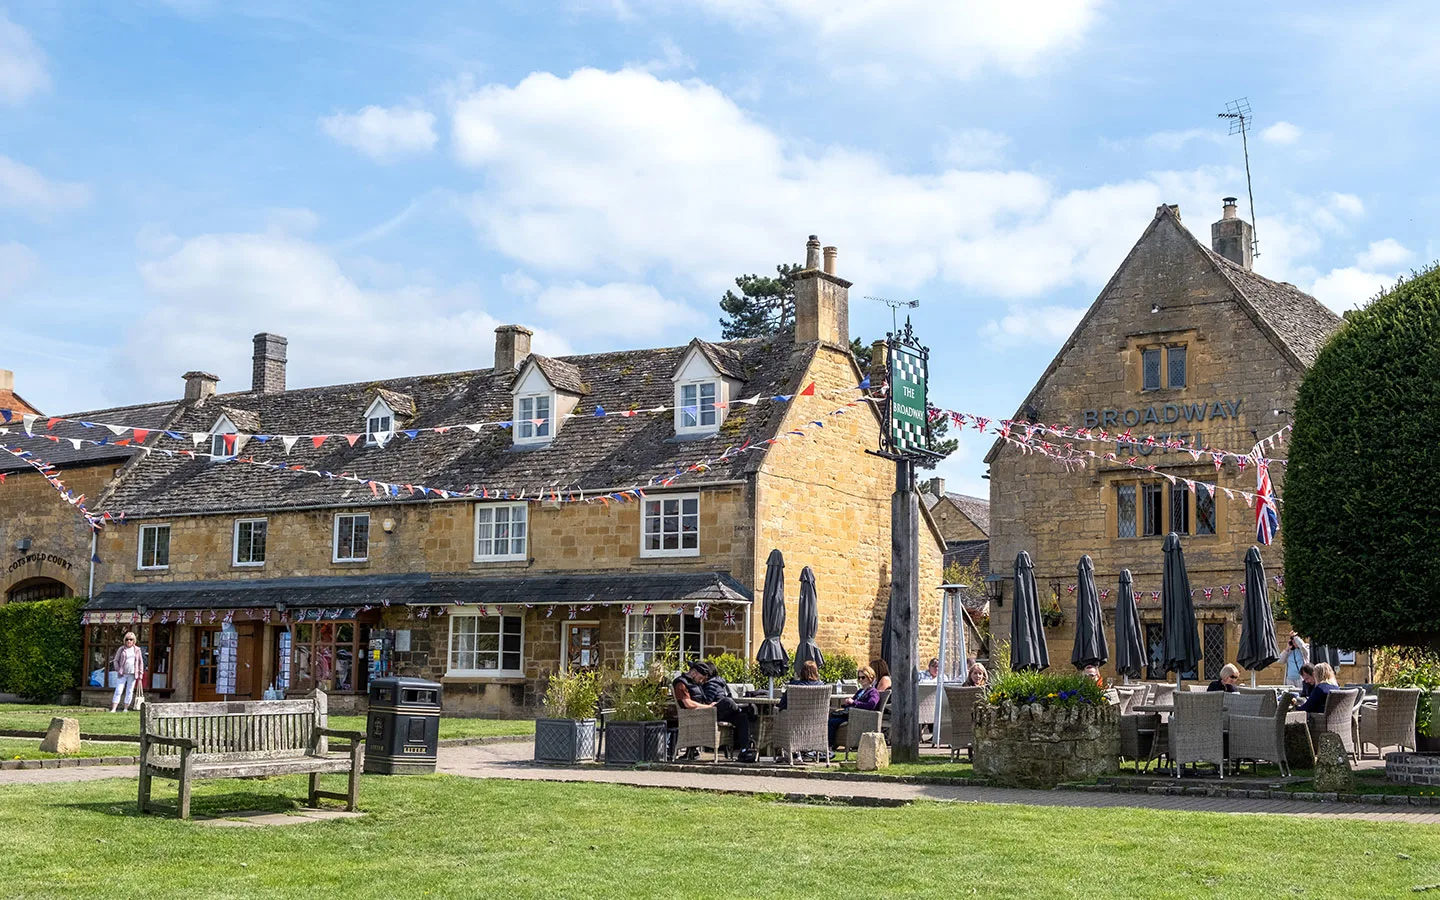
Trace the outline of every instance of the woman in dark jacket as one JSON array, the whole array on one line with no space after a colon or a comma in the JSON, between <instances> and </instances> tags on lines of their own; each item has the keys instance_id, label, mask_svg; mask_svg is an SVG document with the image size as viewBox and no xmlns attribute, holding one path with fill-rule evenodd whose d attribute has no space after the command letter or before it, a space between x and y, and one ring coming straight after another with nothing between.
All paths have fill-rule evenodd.
<instances>
[{"instance_id":1,"label":"woman in dark jacket","mask_svg":"<svg viewBox=\"0 0 1440 900\"><path fill-rule=\"evenodd\" d=\"M852 708L871 710L879 709L881 701L880 693L875 686L875 672L870 666L860 667L857 674L859 688L853 697L842 701L842 709L832 713L829 718L829 747L834 747L839 726L848 721L848 711Z\"/></svg>"},{"instance_id":2,"label":"woman in dark jacket","mask_svg":"<svg viewBox=\"0 0 1440 900\"><path fill-rule=\"evenodd\" d=\"M1222 667L1218 678L1210 683L1207 689L1208 692L1238 692L1239 670L1234 664L1227 664Z\"/></svg>"}]
</instances>

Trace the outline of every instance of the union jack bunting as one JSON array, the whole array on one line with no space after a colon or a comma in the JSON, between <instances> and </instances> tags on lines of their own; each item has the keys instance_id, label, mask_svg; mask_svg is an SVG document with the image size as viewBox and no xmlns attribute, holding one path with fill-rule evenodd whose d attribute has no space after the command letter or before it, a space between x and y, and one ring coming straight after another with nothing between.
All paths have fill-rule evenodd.
<instances>
[{"instance_id":1,"label":"union jack bunting","mask_svg":"<svg viewBox=\"0 0 1440 900\"><path fill-rule=\"evenodd\" d=\"M572 605L568 610L568 619L575 619L577 616L577 611L576 607Z\"/></svg>"},{"instance_id":2,"label":"union jack bunting","mask_svg":"<svg viewBox=\"0 0 1440 900\"><path fill-rule=\"evenodd\" d=\"M1278 510L1268 470L1268 464L1262 460L1257 466L1256 519L1256 540L1262 544L1267 545L1272 543L1280 527Z\"/></svg>"},{"instance_id":3,"label":"union jack bunting","mask_svg":"<svg viewBox=\"0 0 1440 900\"><path fill-rule=\"evenodd\" d=\"M1243 597L1246 593L1246 586L1242 584L1239 587L1239 592Z\"/></svg>"},{"instance_id":4,"label":"union jack bunting","mask_svg":"<svg viewBox=\"0 0 1440 900\"><path fill-rule=\"evenodd\" d=\"M646 604L642 613L647 616L652 614L653 608L653 604Z\"/></svg>"},{"instance_id":5,"label":"union jack bunting","mask_svg":"<svg viewBox=\"0 0 1440 900\"><path fill-rule=\"evenodd\" d=\"M552 617L555 611L556 607L552 605L548 607L546 613L546 617Z\"/></svg>"},{"instance_id":6,"label":"union jack bunting","mask_svg":"<svg viewBox=\"0 0 1440 900\"><path fill-rule=\"evenodd\" d=\"M1102 601L1107 600L1111 592L1109 589L1104 589L1099 592L1099 596Z\"/></svg>"},{"instance_id":7,"label":"union jack bunting","mask_svg":"<svg viewBox=\"0 0 1440 900\"><path fill-rule=\"evenodd\" d=\"M633 604L624 604L622 607L622 614L627 615L631 615L633 612Z\"/></svg>"},{"instance_id":8,"label":"union jack bunting","mask_svg":"<svg viewBox=\"0 0 1440 900\"><path fill-rule=\"evenodd\" d=\"M1203 591L1204 599L1208 601L1213 597L1214 588L1204 588Z\"/></svg>"},{"instance_id":9,"label":"union jack bunting","mask_svg":"<svg viewBox=\"0 0 1440 900\"><path fill-rule=\"evenodd\" d=\"M1222 595L1222 597L1228 599L1231 593L1231 585L1225 585L1220 588Z\"/></svg>"},{"instance_id":10,"label":"union jack bunting","mask_svg":"<svg viewBox=\"0 0 1440 900\"><path fill-rule=\"evenodd\" d=\"M732 626L736 624L736 619L734 611L730 609L727 609L724 614L724 624L727 626Z\"/></svg>"},{"instance_id":11,"label":"union jack bunting","mask_svg":"<svg viewBox=\"0 0 1440 900\"><path fill-rule=\"evenodd\" d=\"M1157 590L1150 592L1152 601L1157 601L1161 599L1161 592Z\"/></svg>"}]
</instances>

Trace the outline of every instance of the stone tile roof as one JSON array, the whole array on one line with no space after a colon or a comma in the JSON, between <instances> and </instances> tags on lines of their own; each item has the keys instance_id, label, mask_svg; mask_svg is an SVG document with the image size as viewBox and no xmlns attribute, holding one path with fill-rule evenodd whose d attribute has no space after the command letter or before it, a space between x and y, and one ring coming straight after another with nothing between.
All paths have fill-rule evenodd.
<instances>
[{"instance_id":1,"label":"stone tile roof","mask_svg":"<svg viewBox=\"0 0 1440 900\"><path fill-rule=\"evenodd\" d=\"M134 610L141 604L152 610L275 608L277 603L285 602L287 610L412 604L452 606L458 604L530 604L537 606L625 602L648 603L752 603L754 594L724 572L668 572L664 573L582 574L487 578L433 578L427 574L324 576L222 581L106 584L84 607L88 610Z\"/></svg>"},{"instance_id":2,"label":"stone tile roof","mask_svg":"<svg viewBox=\"0 0 1440 900\"><path fill-rule=\"evenodd\" d=\"M944 566L948 568L952 563L958 563L963 567L968 566L979 559L979 571L984 574L989 572L989 540L984 540L948 541L943 556Z\"/></svg>"},{"instance_id":3,"label":"stone tile roof","mask_svg":"<svg viewBox=\"0 0 1440 900\"><path fill-rule=\"evenodd\" d=\"M1253 311L1303 366L1307 367L1313 363L1320 350L1339 325L1341 319L1317 300L1289 283L1276 282L1259 275L1199 245L1221 273L1249 303Z\"/></svg>"},{"instance_id":4,"label":"stone tile roof","mask_svg":"<svg viewBox=\"0 0 1440 900\"><path fill-rule=\"evenodd\" d=\"M989 501L985 499L946 491L945 497L982 532L989 535ZM927 510L933 511L935 506L940 502L940 497L929 491L921 491L921 499Z\"/></svg>"},{"instance_id":5,"label":"stone tile roof","mask_svg":"<svg viewBox=\"0 0 1440 900\"><path fill-rule=\"evenodd\" d=\"M532 354L528 360L533 361L554 388L583 396L592 393L579 368L573 364L562 360Z\"/></svg>"},{"instance_id":6,"label":"stone tile roof","mask_svg":"<svg viewBox=\"0 0 1440 900\"><path fill-rule=\"evenodd\" d=\"M239 432L248 434L260 431L261 427L258 414L253 410L239 408L233 405L221 405L215 412L214 421L218 421L219 415L225 415Z\"/></svg>"},{"instance_id":7,"label":"stone tile roof","mask_svg":"<svg viewBox=\"0 0 1440 900\"><path fill-rule=\"evenodd\" d=\"M248 441L240 452L246 456L387 482L459 490L472 486L516 491L613 489L641 485L707 458L713 460L729 447L761 443L777 434L788 405L771 402L733 406L717 434L678 439L671 414L612 415L623 411L673 405L673 374L687 346L593 354L564 359L593 390L547 446L513 448L510 430L491 426L475 434L462 427L444 434L422 433L415 441L397 433L385 447L349 446L344 438L331 438L319 449L302 439L287 456L279 442ZM261 434L352 434L365 429L361 419L377 387L413 396L417 410L411 428L509 420L512 414L511 386L517 373L478 370L373 382L299 389L270 394L241 393L217 396L199 408L191 402L177 407L165 428L182 433L209 430L219 405L249 410L258 416ZM151 454L132 462L101 499L99 509L136 516L395 503L398 498L374 497L366 485L267 470L249 465ZM796 345L782 336L728 342L720 346L736 354L745 373L747 395L797 394L818 344ZM764 450L742 453L675 484L738 479L760 468ZM152 446L190 450L190 440L176 441L161 434L148 439ZM611 414L601 418L589 415L598 404Z\"/></svg>"},{"instance_id":8,"label":"stone tile roof","mask_svg":"<svg viewBox=\"0 0 1440 900\"><path fill-rule=\"evenodd\" d=\"M744 381L746 377L744 367L738 353L726 346L705 341L697 338L692 343L706 358L711 365L719 374Z\"/></svg>"},{"instance_id":9,"label":"stone tile roof","mask_svg":"<svg viewBox=\"0 0 1440 900\"><path fill-rule=\"evenodd\" d=\"M82 444L78 450L66 441L47 443L27 439L10 440L11 435L0 435L0 441L32 451L36 457L63 469L111 462L122 463L135 453L132 447L110 443L101 446ZM65 414L63 418L98 423L121 424L157 430L181 401L164 402L84 411ZM110 432L102 428L87 428L77 423L61 422L52 429L45 429L45 419L40 419L35 426L35 433L92 440L116 440ZM0 472L30 471L29 465L6 454L0 462ZM20 428L19 415L9 427L16 433Z\"/></svg>"},{"instance_id":10,"label":"stone tile roof","mask_svg":"<svg viewBox=\"0 0 1440 900\"><path fill-rule=\"evenodd\" d=\"M407 422L413 419L416 412L415 400L408 395L383 388L378 388L375 392L377 396L387 404L396 418L402 422Z\"/></svg>"}]
</instances>

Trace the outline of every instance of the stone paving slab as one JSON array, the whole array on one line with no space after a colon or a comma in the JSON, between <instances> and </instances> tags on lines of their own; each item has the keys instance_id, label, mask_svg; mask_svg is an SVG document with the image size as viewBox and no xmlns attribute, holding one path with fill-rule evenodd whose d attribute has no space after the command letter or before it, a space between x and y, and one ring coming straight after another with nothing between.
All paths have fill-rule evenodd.
<instances>
[{"instance_id":1,"label":"stone paving slab","mask_svg":"<svg viewBox=\"0 0 1440 900\"><path fill-rule=\"evenodd\" d=\"M304 824L319 821L356 818L363 816L364 812L302 807L292 812L282 813L259 811L245 811L227 814L222 817L193 817L195 824L211 827L279 827Z\"/></svg>"}]
</instances>

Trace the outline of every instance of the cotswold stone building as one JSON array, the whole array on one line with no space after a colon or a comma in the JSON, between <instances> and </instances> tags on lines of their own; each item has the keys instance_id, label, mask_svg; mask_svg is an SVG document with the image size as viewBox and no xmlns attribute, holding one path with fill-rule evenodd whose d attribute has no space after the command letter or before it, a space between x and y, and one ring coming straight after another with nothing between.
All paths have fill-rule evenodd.
<instances>
[{"instance_id":1,"label":"cotswold stone building","mask_svg":"<svg viewBox=\"0 0 1440 900\"><path fill-rule=\"evenodd\" d=\"M113 562L86 608L93 620L143 624L174 674L151 693L175 699L258 698L269 688L292 692L325 687L335 708L359 707L368 677L381 673L427 676L442 681L447 710L518 715L537 703L549 672L604 666L635 673L671 647L688 657L731 652L751 659L763 635L758 607L768 553L776 547L786 555L787 647L793 647L800 570L813 568L820 595L819 645L865 659L878 651L889 590L891 464L864 452L879 445L881 421L873 403L856 402L861 374L848 346L848 288L813 239L797 287L796 331L773 337L555 358L530 353L530 331L517 325L497 329L494 365L487 369L304 389L284 388L284 352L270 335L257 336L253 389L220 395L213 376L192 371L183 400L104 494L102 508L127 519L100 535L100 556ZM922 544L922 653L934 651L944 542L927 515Z\"/></svg>"},{"instance_id":2,"label":"cotswold stone building","mask_svg":"<svg viewBox=\"0 0 1440 900\"><path fill-rule=\"evenodd\" d=\"M1236 216L1234 200L1226 198L1222 218L1212 226L1212 248L1201 244L1181 222L1179 209L1163 205L1017 411L1015 420L1066 425L1131 436L1125 443L1087 445L1119 457L1069 471L1052 460L998 442L989 454L991 496L990 569L996 576L1011 577L1017 552L1028 551L1034 560L1041 599L1063 623L1046 629L1053 666L1067 668L1073 635L1075 567L1082 553L1092 556L1111 640L1118 574L1123 567L1133 572L1148 649L1159 644L1161 544L1168 531L1182 535L1205 658L1194 677L1215 678L1222 664L1236 660L1246 550L1255 543L1255 512L1239 496L1186 487L1183 478L1254 492L1257 478L1253 465L1240 472L1232 459L1218 473L1210 455L1163 449L1166 440L1247 453L1257 441L1285 427L1300 379L1339 319L1295 286L1266 279L1252 270L1251 226ZM1001 603L992 604L993 634L1004 640L1009 634L1014 582L1006 580ZM1280 541L1261 549L1269 575L1282 575ZM1269 467L1277 492L1283 497L1284 467ZM1261 678L1278 682L1284 675L1273 666ZM1146 676L1166 677L1154 660ZM1289 624L1281 621L1277 630L1283 646ZM1284 444L1267 454L1284 458ZM1133 457L1139 469L1119 464ZM1160 446L1143 442L1152 434Z\"/></svg>"}]
</instances>

